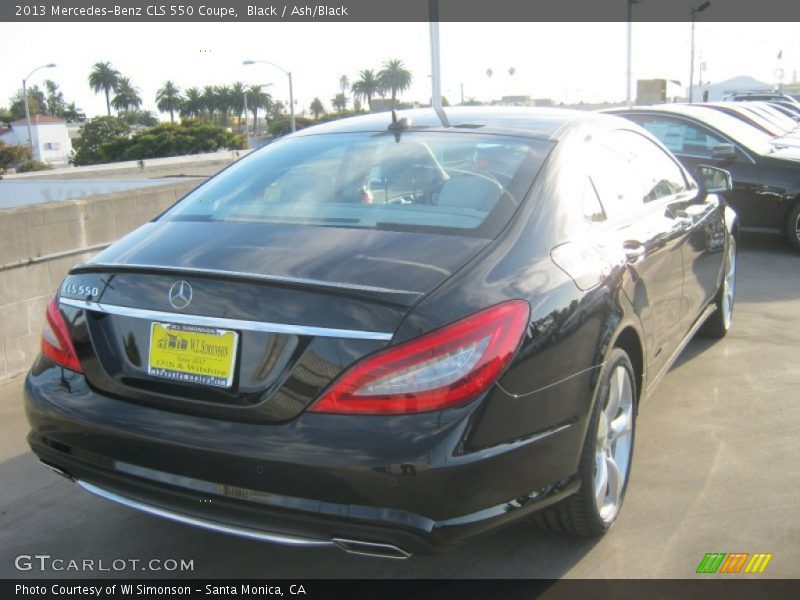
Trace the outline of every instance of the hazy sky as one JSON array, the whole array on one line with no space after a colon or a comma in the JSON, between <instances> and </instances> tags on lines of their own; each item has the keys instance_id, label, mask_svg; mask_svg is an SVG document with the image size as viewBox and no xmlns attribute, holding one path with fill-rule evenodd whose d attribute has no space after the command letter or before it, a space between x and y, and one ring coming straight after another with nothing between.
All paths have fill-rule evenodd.
<instances>
[{"instance_id":1,"label":"hazy sky","mask_svg":"<svg viewBox=\"0 0 800 600\"><path fill-rule=\"evenodd\" d=\"M427 102L430 95L428 23L132 23L66 23L20 24L0 23L0 106L6 105L31 68L54 61L58 68L38 71L29 83L36 84L49 77L59 83L67 101L74 101L90 116L105 113L104 97L93 93L86 82L91 66L95 61L109 61L140 89L146 109L155 110L155 92L165 80L172 79L181 87L228 84L239 79L247 84L272 82L271 94L280 100L289 98L285 75L266 65L242 66L244 58L270 60L293 72L298 113L317 95L329 109L341 75L354 79L361 68L379 68L383 60L400 57L415 75L412 88L402 98ZM440 27L443 93L452 101L459 101L459 84L464 83L465 96L485 100L503 95L520 94L570 101L624 100L626 23L443 23ZM775 70L782 66L787 83L800 68L800 23L697 23L697 55L707 66L702 79L716 81L747 74L766 82L776 82ZM690 25L686 23L635 23L633 27L633 78L669 78L688 83ZM517 71L512 77L507 72L511 66ZM494 77L485 76L490 67Z\"/></svg>"}]
</instances>

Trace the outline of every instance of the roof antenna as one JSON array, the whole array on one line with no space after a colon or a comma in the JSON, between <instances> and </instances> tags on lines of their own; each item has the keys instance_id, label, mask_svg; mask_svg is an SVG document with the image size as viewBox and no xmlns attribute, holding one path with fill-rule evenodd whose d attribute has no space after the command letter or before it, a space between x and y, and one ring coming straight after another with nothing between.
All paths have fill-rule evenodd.
<instances>
[{"instance_id":1,"label":"roof antenna","mask_svg":"<svg viewBox=\"0 0 800 600\"><path fill-rule=\"evenodd\" d=\"M394 108L391 110L392 116L392 123L388 127L389 131L393 132L395 139L398 144L401 138L402 132L409 128L411 125L410 121L406 118L402 117L398 119L397 114Z\"/></svg>"}]
</instances>

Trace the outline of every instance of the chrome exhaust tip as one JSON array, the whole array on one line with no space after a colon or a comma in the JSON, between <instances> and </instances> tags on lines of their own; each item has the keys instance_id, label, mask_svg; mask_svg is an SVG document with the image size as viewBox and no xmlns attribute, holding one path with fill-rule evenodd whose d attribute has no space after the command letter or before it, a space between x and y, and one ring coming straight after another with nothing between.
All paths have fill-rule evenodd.
<instances>
[{"instance_id":1,"label":"chrome exhaust tip","mask_svg":"<svg viewBox=\"0 0 800 600\"><path fill-rule=\"evenodd\" d=\"M331 538L333 544L348 553L357 555L381 558L400 559L406 559L410 557L411 553L391 544L380 543L341 538Z\"/></svg>"},{"instance_id":2,"label":"chrome exhaust tip","mask_svg":"<svg viewBox=\"0 0 800 600\"><path fill-rule=\"evenodd\" d=\"M45 461L40 459L40 463L45 467L51 471L71 481L74 481L74 479L71 475L61 468L51 464Z\"/></svg>"}]
</instances>

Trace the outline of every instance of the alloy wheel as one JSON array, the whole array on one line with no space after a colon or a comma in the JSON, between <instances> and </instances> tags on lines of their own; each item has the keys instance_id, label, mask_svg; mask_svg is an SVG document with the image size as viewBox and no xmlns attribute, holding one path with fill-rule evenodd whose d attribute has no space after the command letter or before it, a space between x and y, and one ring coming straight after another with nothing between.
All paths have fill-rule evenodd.
<instances>
[{"instance_id":1,"label":"alloy wheel","mask_svg":"<svg viewBox=\"0 0 800 600\"><path fill-rule=\"evenodd\" d=\"M729 328L732 321L733 308L735 288L736 262L736 242L732 237L729 242L726 263L725 277L723 282L722 301L722 311L725 330Z\"/></svg>"},{"instance_id":2,"label":"alloy wheel","mask_svg":"<svg viewBox=\"0 0 800 600\"><path fill-rule=\"evenodd\" d=\"M795 239L799 241L800 243L800 214L799 212L795 221Z\"/></svg>"},{"instance_id":3,"label":"alloy wheel","mask_svg":"<svg viewBox=\"0 0 800 600\"><path fill-rule=\"evenodd\" d=\"M618 365L611 375L605 405L599 416L595 454L594 496L599 516L607 523L613 521L617 514L621 505L632 452L634 409L633 388L629 372L624 366Z\"/></svg>"}]
</instances>

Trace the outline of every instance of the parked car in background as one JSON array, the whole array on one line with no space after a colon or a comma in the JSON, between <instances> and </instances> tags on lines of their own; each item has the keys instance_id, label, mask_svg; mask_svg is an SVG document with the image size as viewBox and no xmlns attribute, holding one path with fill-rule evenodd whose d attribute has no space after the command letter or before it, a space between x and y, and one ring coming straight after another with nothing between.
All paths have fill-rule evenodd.
<instances>
[{"instance_id":1,"label":"parked car in background","mask_svg":"<svg viewBox=\"0 0 800 600\"><path fill-rule=\"evenodd\" d=\"M747 109L747 104L743 103L723 102L718 103L697 103L693 105L698 106L706 107L726 113L760 130L772 138L784 136L789 132L785 128L777 126L775 123L767 119L762 115Z\"/></svg>"},{"instance_id":2,"label":"parked car in background","mask_svg":"<svg viewBox=\"0 0 800 600\"><path fill-rule=\"evenodd\" d=\"M778 101L790 103L800 107L800 102L792 96L775 92L741 92L728 95L723 98L723 101L743 102L760 101Z\"/></svg>"},{"instance_id":3,"label":"parked car in background","mask_svg":"<svg viewBox=\"0 0 800 600\"><path fill-rule=\"evenodd\" d=\"M725 196L739 216L742 229L785 235L792 245L800 252L800 151L795 148L779 148L772 144L772 138L741 120L709 107L673 104L669 105L615 109L607 111L625 117L642 126L663 142L690 171L702 164L711 164L730 171L733 179L733 190Z\"/></svg>"},{"instance_id":4,"label":"parked car in background","mask_svg":"<svg viewBox=\"0 0 800 600\"><path fill-rule=\"evenodd\" d=\"M27 377L25 389L31 448L46 464L96 495L163 517L234 535L301 546L337 546L351 553L403 558L527 517L555 531L597 536L611 528L623 503L632 463L637 409L696 332L722 338L731 326L735 287L737 215L717 194L731 189L729 173L712 167L699 168L697 181L653 136L626 119L580 111L448 108L444 120L431 110L376 114L310 127L259 149L205 182L166 212L71 271L49 304L41 354Z\"/></svg>"},{"instance_id":5,"label":"parked car in background","mask_svg":"<svg viewBox=\"0 0 800 600\"><path fill-rule=\"evenodd\" d=\"M740 103L726 102L724 103L703 103L693 105L711 108L734 117L760 130L771 138L771 143L777 147L789 147L800 148L800 133L796 129L796 123L790 119L788 123L782 120L776 120L750 108L754 103Z\"/></svg>"},{"instance_id":6,"label":"parked car in background","mask_svg":"<svg viewBox=\"0 0 800 600\"><path fill-rule=\"evenodd\" d=\"M781 110L786 114L797 120L800 120L800 104L791 103L784 101L770 101L767 103Z\"/></svg>"},{"instance_id":7,"label":"parked car in background","mask_svg":"<svg viewBox=\"0 0 800 600\"><path fill-rule=\"evenodd\" d=\"M778 110L767 102L748 102L744 103L728 103L743 108L753 114L759 115L766 120L789 133L797 130L798 124L796 119L785 114Z\"/></svg>"}]
</instances>

